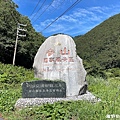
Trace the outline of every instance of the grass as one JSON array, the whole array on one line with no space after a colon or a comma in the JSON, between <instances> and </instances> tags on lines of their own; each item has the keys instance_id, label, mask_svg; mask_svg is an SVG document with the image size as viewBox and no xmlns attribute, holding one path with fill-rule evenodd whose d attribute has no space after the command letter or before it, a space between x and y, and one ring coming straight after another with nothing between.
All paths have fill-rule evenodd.
<instances>
[{"instance_id":1,"label":"grass","mask_svg":"<svg viewBox=\"0 0 120 120\"><path fill-rule=\"evenodd\" d=\"M109 70L105 71L107 75L107 79L104 79L100 77L95 77L88 75L87 77L88 85L88 90L94 94L97 97L101 99L101 102L96 103L92 103L87 101L73 101L63 102L63 101L52 104L47 103L40 106L31 107L20 110L16 110L14 107L16 100L21 97L21 83L25 81L32 80L34 76L33 74L33 70L28 70L24 68L20 67L15 67L11 65L0 64L0 96L0 112L6 120L107 120L106 115L108 115L115 114L120 115L120 78L118 70L120 69L114 70ZM111 120L113 120L112 117ZM113 118L116 119L118 118Z\"/></svg>"}]
</instances>

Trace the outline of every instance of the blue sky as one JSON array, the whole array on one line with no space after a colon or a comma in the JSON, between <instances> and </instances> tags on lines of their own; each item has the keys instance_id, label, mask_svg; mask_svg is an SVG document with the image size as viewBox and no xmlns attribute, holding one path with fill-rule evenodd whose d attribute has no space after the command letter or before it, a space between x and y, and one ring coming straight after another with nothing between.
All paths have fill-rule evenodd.
<instances>
[{"instance_id":1,"label":"blue sky","mask_svg":"<svg viewBox=\"0 0 120 120\"><path fill-rule=\"evenodd\" d=\"M46 0L44 4L44 0L41 0L38 6L34 12L33 11L37 4L39 0L13 0L19 7L17 10L23 15L28 16L30 19L33 26L37 32L42 32L43 35L47 37L54 34L59 33L63 33L72 36L82 35L86 33L96 26L101 23L105 20L114 15L120 13L120 0L82 0L74 7L61 17L55 22L46 29L44 29L59 16L77 0Z\"/></svg>"}]
</instances>

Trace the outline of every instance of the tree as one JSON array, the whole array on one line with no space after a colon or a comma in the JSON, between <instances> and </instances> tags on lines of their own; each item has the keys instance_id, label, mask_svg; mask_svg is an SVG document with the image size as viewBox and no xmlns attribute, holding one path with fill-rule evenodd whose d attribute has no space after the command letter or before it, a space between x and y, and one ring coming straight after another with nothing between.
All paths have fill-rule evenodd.
<instances>
[{"instance_id":1,"label":"tree","mask_svg":"<svg viewBox=\"0 0 120 120\"><path fill-rule=\"evenodd\" d=\"M91 66L96 62L103 68L101 69L106 69L116 67L120 67L120 53L119 55L120 47L120 21L119 23L120 18L120 14L116 14L118 15L115 15L106 20L102 23L94 28L90 31L84 35L76 38L75 40L77 47L77 52L82 59L87 61L87 62L91 64Z\"/></svg>"},{"instance_id":2,"label":"tree","mask_svg":"<svg viewBox=\"0 0 120 120\"><path fill-rule=\"evenodd\" d=\"M28 17L21 15L16 9L18 6L11 0L1 0L0 3L0 53L1 51L0 57L0 61L4 63L8 63L12 64L13 57L14 51L15 42L16 36L16 30L18 22L23 24L27 24L26 30L27 28L26 36L25 38L19 37L17 50L16 61L16 65L20 65L25 67L30 68L32 67L34 57L40 45L41 45L45 38L39 33L36 32L32 26Z\"/></svg>"}]
</instances>

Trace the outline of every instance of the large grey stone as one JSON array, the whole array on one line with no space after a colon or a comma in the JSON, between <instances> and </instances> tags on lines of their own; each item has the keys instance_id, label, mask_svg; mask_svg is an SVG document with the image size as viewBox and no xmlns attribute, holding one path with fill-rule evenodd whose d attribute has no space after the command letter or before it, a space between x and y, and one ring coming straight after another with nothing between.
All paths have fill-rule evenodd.
<instances>
[{"instance_id":1,"label":"large grey stone","mask_svg":"<svg viewBox=\"0 0 120 120\"><path fill-rule=\"evenodd\" d=\"M53 80L53 81L58 79L63 81L66 82L66 96L76 96L80 94L84 94L86 92L87 86L85 78L86 76L86 72L83 65L82 60L76 53L76 46L73 40L70 36L66 35L58 34L59 35L48 37L45 41L40 47L34 59L34 63L33 66L36 78L46 79Z\"/></svg>"}]
</instances>

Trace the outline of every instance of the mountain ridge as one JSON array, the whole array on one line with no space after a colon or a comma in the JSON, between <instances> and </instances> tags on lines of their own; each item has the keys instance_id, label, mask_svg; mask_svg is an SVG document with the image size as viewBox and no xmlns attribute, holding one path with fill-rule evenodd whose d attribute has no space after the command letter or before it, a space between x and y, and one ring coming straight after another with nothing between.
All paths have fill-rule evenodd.
<instances>
[{"instance_id":1,"label":"mountain ridge","mask_svg":"<svg viewBox=\"0 0 120 120\"><path fill-rule=\"evenodd\" d=\"M81 58L89 63L93 62L93 65L95 61L96 62L104 69L106 69L116 67L120 67L120 53L119 55L120 47L120 21L119 23L120 18L120 14L116 14L103 22L94 28L84 35L81 36L76 39L74 39L76 43L77 47L77 52Z\"/></svg>"}]
</instances>

